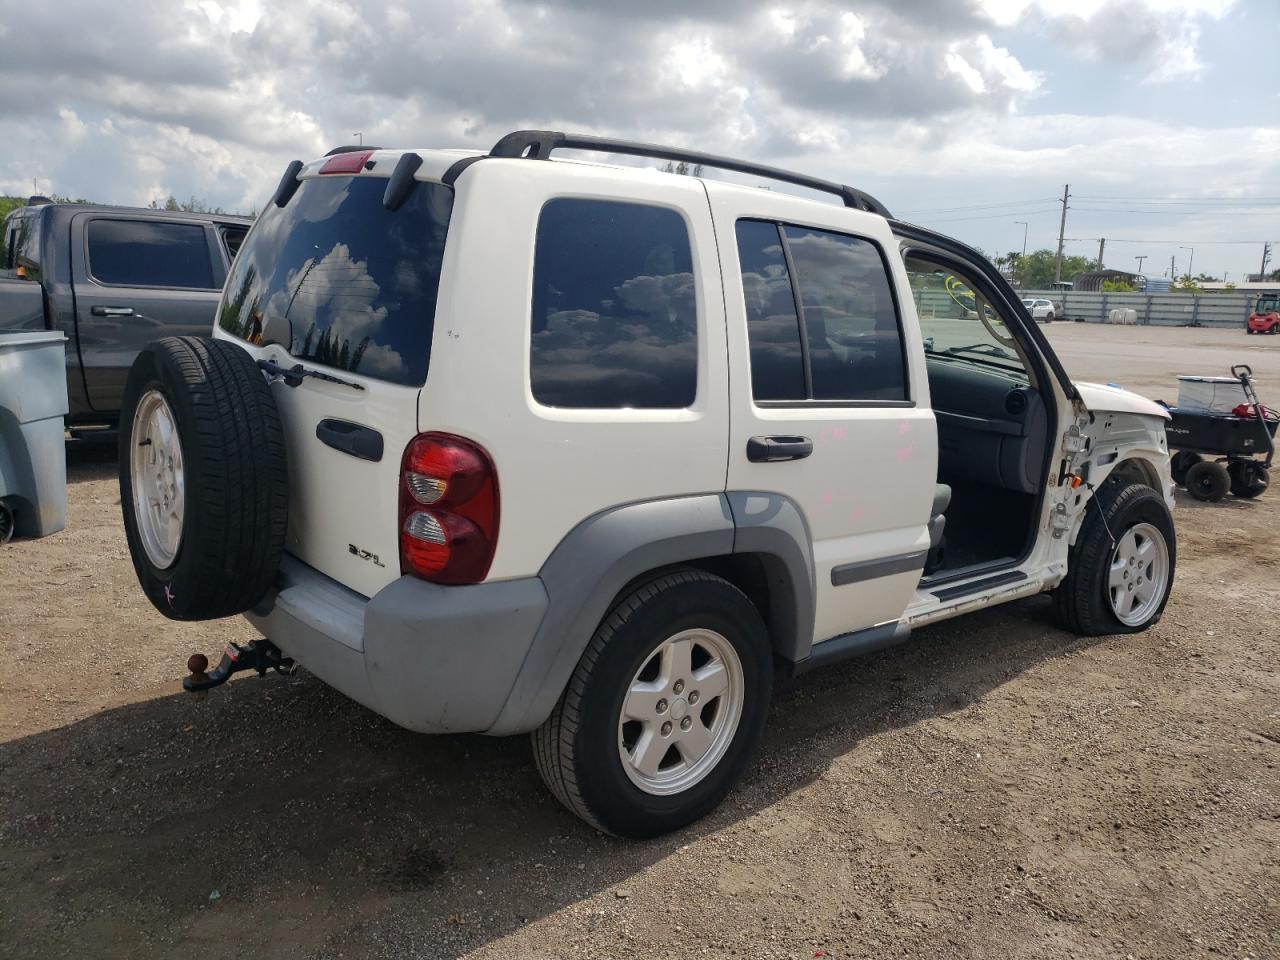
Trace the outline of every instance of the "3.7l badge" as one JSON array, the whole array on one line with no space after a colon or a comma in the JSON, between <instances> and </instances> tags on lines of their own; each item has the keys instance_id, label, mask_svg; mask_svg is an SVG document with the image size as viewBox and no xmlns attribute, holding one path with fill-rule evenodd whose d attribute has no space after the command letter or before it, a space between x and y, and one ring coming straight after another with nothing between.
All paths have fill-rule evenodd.
<instances>
[{"instance_id":1,"label":"3.7l badge","mask_svg":"<svg viewBox=\"0 0 1280 960\"><path fill-rule=\"evenodd\" d=\"M385 564L383 564L378 555L358 547L353 544L348 544L349 553L362 559L371 562L377 566L385 568Z\"/></svg>"}]
</instances>

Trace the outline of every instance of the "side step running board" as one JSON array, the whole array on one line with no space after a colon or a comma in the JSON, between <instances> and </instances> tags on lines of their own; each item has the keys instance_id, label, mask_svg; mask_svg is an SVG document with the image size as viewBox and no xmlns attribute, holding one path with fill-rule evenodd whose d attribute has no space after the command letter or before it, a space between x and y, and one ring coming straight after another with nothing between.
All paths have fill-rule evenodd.
<instances>
[{"instance_id":1,"label":"side step running board","mask_svg":"<svg viewBox=\"0 0 1280 960\"><path fill-rule=\"evenodd\" d=\"M814 645L810 656L791 665L790 674L794 676L843 660L870 653L906 642L912 633L909 624L899 621L841 635Z\"/></svg>"},{"instance_id":2,"label":"side step running board","mask_svg":"<svg viewBox=\"0 0 1280 960\"><path fill-rule=\"evenodd\" d=\"M989 588L1019 582L1027 579L1027 575L1020 571L1009 571L1007 572L964 584L932 591L934 597L941 601L947 601L973 593L977 593Z\"/></svg>"}]
</instances>

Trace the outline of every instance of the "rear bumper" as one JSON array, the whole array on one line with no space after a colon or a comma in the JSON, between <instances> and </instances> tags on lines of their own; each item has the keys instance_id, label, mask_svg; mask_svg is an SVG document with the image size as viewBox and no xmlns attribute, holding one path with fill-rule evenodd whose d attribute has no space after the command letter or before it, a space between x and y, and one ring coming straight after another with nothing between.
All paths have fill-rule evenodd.
<instances>
[{"instance_id":1,"label":"rear bumper","mask_svg":"<svg viewBox=\"0 0 1280 960\"><path fill-rule=\"evenodd\" d=\"M245 617L283 651L334 688L405 728L421 732L440 733L482 732L492 727L508 700L547 608L549 598L539 577L466 586L440 586L404 576L368 599L287 554L278 576L279 591Z\"/></svg>"}]
</instances>

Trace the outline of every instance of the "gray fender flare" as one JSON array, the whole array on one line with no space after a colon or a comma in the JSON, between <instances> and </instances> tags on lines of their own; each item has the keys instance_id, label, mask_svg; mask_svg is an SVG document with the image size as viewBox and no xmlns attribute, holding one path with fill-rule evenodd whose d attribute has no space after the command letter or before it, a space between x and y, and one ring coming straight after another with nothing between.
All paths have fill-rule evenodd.
<instances>
[{"instance_id":1,"label":"gray fender flare","mask_svg":"<svg viewBox=\"0 0 1280 960\"><path fill-rule=\"evenodd\" d=\"M812 562L807 544L805 527L794 504L781 505L745 500L730 508L735 498L771 495L712 494L636 503L606 510L583 521L560 542L538 572L548 595L548 607L497 721L485 733L501 736L536 729L549 717L608 607L628 583L650 571L683 562L735 553L735 540L745 538L748 552L761 552L774 589L776 579L801 575L805 588L793 591L801 596L779 604L770 621L799 624L806 652L813 626L813 589Z\"/></svg>"}]
</instances>

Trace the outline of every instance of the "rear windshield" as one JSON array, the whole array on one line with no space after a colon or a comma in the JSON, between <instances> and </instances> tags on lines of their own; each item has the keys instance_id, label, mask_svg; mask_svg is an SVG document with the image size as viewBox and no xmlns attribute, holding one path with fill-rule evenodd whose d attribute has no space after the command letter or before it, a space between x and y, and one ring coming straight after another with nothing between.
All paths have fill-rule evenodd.
<instances>
[{"instance_id":1,"label":"rear windshield","mask_svg":"<svg viewBox=\"0 0 1280 960\"><path fill-rule=\"evenodd\" d=\"M219 326L232 335L257 345L280 344L298 359L401 384L422 385L426 379L443 251L454 197L450 187L420 182L397 212L385 210L382 201L387 182L385 178L325 176L304 181L284 209L270 203L242 245L229 276L219 311Z\"/></svg>"}]
</instances>

